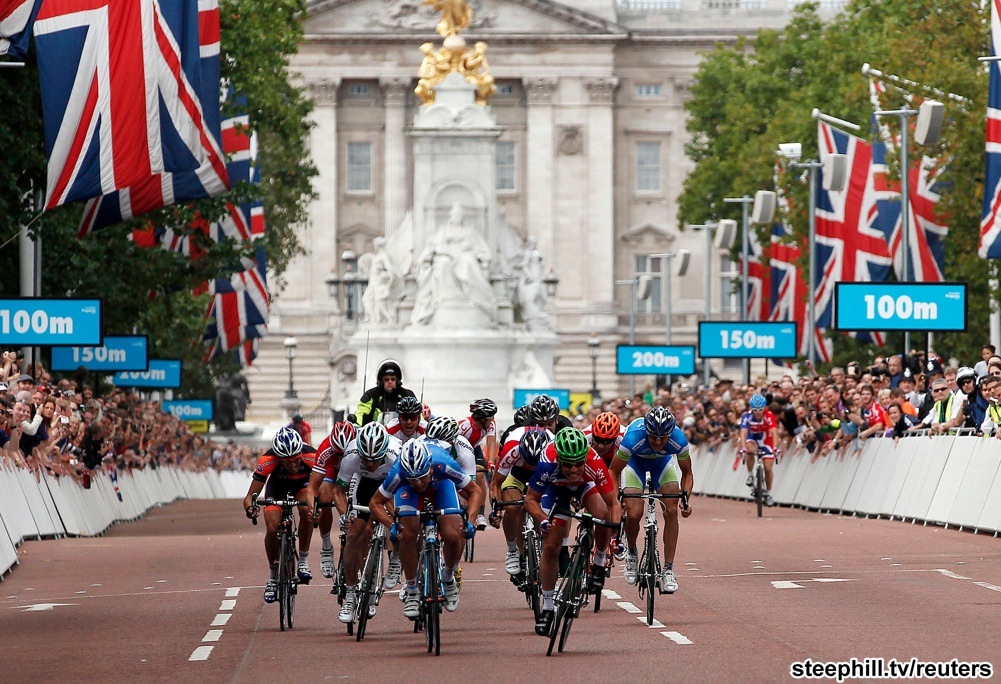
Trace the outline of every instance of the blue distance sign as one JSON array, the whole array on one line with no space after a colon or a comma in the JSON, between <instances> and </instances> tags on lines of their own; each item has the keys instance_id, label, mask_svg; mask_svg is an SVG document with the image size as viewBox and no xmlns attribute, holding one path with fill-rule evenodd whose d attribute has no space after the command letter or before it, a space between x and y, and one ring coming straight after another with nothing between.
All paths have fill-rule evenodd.
<instances>
[{"instance_id":1,"label":"blue distance sign","mask_svg":"<svg viewBox=\"0 0 1001 684\"><path fill-rule=\"evenodd\" d=\"M547 395L553 398L557 403L561 410L569 410L570 406L570 389L535 389L515 388L514 395L513 407L517 409L530 403L537 397L541 395Z\"/></svg>"},{"instance_id":2,"label":"blue distance sign","mask_svg":"<svg viewBox=\"0 0 1001 684\"><path fill-rule=\"evenodd\" d=\"M119 387L166 388L178 388L181 384L182 361L178 360L150 360L148 370L143 372L136 372L128 371L116 373L113 377L113 383Z\"/></svg>"},{"instance_id":3,"label":"blue distance sign","mask_svg":"<svg viewBox=\"0 0 1001 684\"><path fill-rule=\"evenodd\" d=\"M616 373L622 375L645 374L678 375L691 375L695 373L695 346L656 346L618 345L616 357Z\"/></svg>"},{"instance_id":4,"label":"blue distance sign","mask_svg":"<svg viewBox=\"0 0 1001 684\"><path fill-rule=\"evenodd\" d=\"M182 420L189 421L208 421L213 419L213 404L212 400L204 400L186 400L164 401L162 405L164 411Z\"/></svg>"},{"instance_id":5,"label":"blue distance sign","mask_svg":"<svg viewBox=\"0 0 1001 684\"><path fill-rule=\"evenodd\" d=\"M797 324L793 322L699 322L698 353L701 358L793 358L797 356Z\"/></svg>"},{"instance_id":6,"label":"blue distance sign","mask_svg":"<svg viewBox=\"0 0 1001 684\"><path fill-rule=\"evenodd\" d=\"M61 345L99 345L103 343L103 328L102 303L100 299L61 299L11 298L0 300L0 340L6 345L40 346Z\"/></svg>"},{"instance_id":7,"label":"blue distance sign","mask_svg":"<svg viewBox=\"0 0 1001 684\"><path fill-rule=\"evenodd\" d=\"M84 366L91 371L144 371L148 369L148 336L106 336L103 346L65 347L53 347L51 367L55 371L75 371L79 366Z\"/></svg>"},{"instance_id":8,"label":"blue distance sign","mask_svg":"<svg viewBox=\"0 0 1001 684\"><path fill-rule=\"evenodd\" d=\"M967 285L963 283L885 283L857 282L853 283L836 283L835 291L834 329L846 331L891 331L895 330L916 331L967 331L968 317Z\"/></svg>"}]
</instances>

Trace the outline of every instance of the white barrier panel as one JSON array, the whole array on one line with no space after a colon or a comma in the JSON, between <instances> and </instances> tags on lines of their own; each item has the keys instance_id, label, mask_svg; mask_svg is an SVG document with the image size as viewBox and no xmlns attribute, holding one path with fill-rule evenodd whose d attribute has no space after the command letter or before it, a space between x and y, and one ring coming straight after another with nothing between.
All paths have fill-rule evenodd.
<instances>
[{"instance_id":1,"label":"white barrier panel","mask_svg":"<svg viewBox=\"0 0 1001 684\"><path fill-rule=\"evenodd\" d=\"M1000 468L989 490L980 518L975 526L981 530L1001 530L1001 470ZM1001 444L996 440L990 440L989 455L997 461L1001 459Z\"/></svg>"},{"instance_id":2,"label":"white barrier panel","mask_svg":"<svg viewBox=\"0 0 1001 684\"><path fill-rule=\"evenodd\" d=\"M846 498L850 489L862 457L850 449L843 452L836 451L820 457L833 462L831 469L832 473L821 503L822 510L839 512L844 510Z\"/></svg>"},{"instance_id":3,"label":"white barrier panel","mask_svg":"<svg viewBox=\"0 0 1001 684\"><path fill-rule=\"evenodd\" d=\"M964 478L974 451L980 445L980 440L974 439L956 438L948 453L945 466L934 493L925 519L932 522L947 522L953 504L961 493L960 487Z\"/></svg>"},{"instance_id":4,"label":"white barrier panel","mask_svg":"<svg viewBox=\"0 0 1001 684\"><path fill-rule=\"evenodd\" d=\"M5 467L0 466L0 518L3 518L10 542L15 546L25 539L38 537L38 531L33 519L22 489L17 469L9 470Z\"/></svg>"},{"instance_id":5,"label":"white barrier panel","mask_svg":"<svg viewBox=\"0 0 1001 684\"><path fill-rule=\"evenodd\" d=\"M906 517L918 520L925 520L933 498L948 459L948 453L957 437L940 436L926 439L917 438L913 440L923 444L917 448L915 466L920 466L911 493L906 509L902 514ZM909 485L905 481L905 487Z\"/></svg>"},{"instance_id":6,"label":"white barrier panel","mask_svg":"<svg viewBox=\"0 0 1001 684\"><path fill-rule=\"evenodd\" d=\"M893 517L898 506L909 471L913 464L912 454L910 448L911 438L898 440L894 445L893 449L887 453L887 458L891 459L894 465L887 482L883 499L879 512L882 515Z\"/></svg>"},{"instance_id":7,"label":"white barrier panel","mask_svg":"<svg viewBox=\"0 0 1001 684\"><path fill-rule=\"evenodd\" d=\"M19 562L19 558L15 544L11 541L10 534L6 527L2 518L0 518L0 576L6 573L11 567Z\"/></svg>"},{"instance_id":8,"label":"white barrier panel","mask_svg":"<svg viewBox=\"0 0 1001 684\"><path fill-rule=\"evenodd\" d=\"M781 504L795 504L797 493L814 456L804 449L792 449L782 456L781 463L776 464L772 493L774 500Z\"/></svg>"},{"instance_id":9,"label":"white barrier panel","mask_svg":"<svg viewBox=\"0 0 1001 684\"><path fill-rule=\"evenodd\" d=\"M806 475L802 481L795 498L796 503L811 509L820 510L824 496L828 487L831 469L837 467L836 459L828 458L819 459L807 468Z\"/></svg>"},{"instance_id":10,"label":"white barrier panel","mask_svg":"<svg viewBox=\"0 0 1001 684\"><path fill-rule=\"evenodd\" d=\"M220 474L220 480L223 486L225 498L234 499L241 499L245 497L252 481L252 471L225 471ZM696 491L702 491L698 489L699 478L698 471L693 471L695 475Z\"/></svg>"},{"instance_id":11,"label":"white barrier panel","mask_svg":"<svg viewBox=\"0 0 1001 684\"><path fill-rule=\"evenodd\" d=\"M873 462L862 487L858 502L855 507L855 512L868 515L879 515L886 493L886 489L895 469L895 464L892 457L894 443L884 438L875 438L865 445L865 458L871 458Z\"/></svg>"},{"instance_id":12,"label":"white barrier panel","mask_svg":"<svg viewBox=\"0 0 1001 684\"><path fill-rule=\"evenodd\" d=\"M978 441L977 447L973 453L959 488L959 493L954 502L948 516L949 522L964 527L977 527L985 507L992 486L996 478L1001 462L1001 441L994 439L983 439Z\"/></svg>"}]
</instances>

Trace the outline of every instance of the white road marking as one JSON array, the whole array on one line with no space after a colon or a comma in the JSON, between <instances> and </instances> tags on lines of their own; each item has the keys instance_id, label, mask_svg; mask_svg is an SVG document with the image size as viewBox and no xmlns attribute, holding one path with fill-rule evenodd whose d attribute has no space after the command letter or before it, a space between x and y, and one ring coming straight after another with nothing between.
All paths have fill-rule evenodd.
<instances>
[{"instance_id":1,"label":"white road marking","mask_svg":"<svg viewBox=\"0 0 1001 684\"><path fill-rule=\"evenodd\" d=\"M229 620L232 615L231 613L221 613L216 615L213 621L210 626L225 626Z\"/></svg>"},{"instance_id":2,"label":"white road marking","mask_svg":"<svg viewBox=\"0 0 1001 684\"><path fill-rule=\"evenodd\" d=\"M1001 586L999 586L985 582L974 582L975 585L990 589L991 590L1001 592Z\"/></svg>"},{"instance_id":3,"label":"white road marking","mask_svg":"<svg viewBox=\"0 0 1001 684\"><path fill-rule=\"evenodd\" d=\"M895 566L899 566L903 564L897 563L891 563L890 565L891 567Z\"/></svg>"},{"instance_id":4,"label":"white road marking","mask_svg":"<svg viewBox=\"0 0 1001 684\"><path fill-rule=\"evenodd\" d=\"M759 564L764 562L761 560L751 560L752 564Z\"/></svg>"},{"instance_id":5,"label":"white road marking","mask_svg":"<svg viewBox=\"0 0 1001 684\"><path fill-rule=\"evenodd\" d=\"M821 569L826 568L831 568L832 566L828 564L826 564L819 567L823 568Z\"/></svg>"},{"instance_id":6,"label":"white road marking","mask_svg":"<svg viewBox=\"0 0 1001 684\"><path fill-rule=\"evenodd\" d=\"M804 588L803 586L791 581L772 581L771 583L775 589L780 589Z\"/></svg>"},{"instance_id":7,"label":"white road marking","mask_svg":"<svg viewBox=\"0 0 1001 684\"><path fill-rule=\"evenodd\" d=\"M691 568L686 568L687 571L699 571L699 568L695 567L689 567Z\"/></svg>"},{"instance_id":8,"label":"white road marking","mask_svg":"<svg viewBox=\"0 0 1001 684\"><path fill-rule=\"evenodd\" d=\"M608 589L602 589L602 595L606 598L610 600L617 600L623 598L619 594L612 590Z\"/></svg>"},{"instance_id":9,"label":"white road marking","mask_svg":"<svg viewBox=\"0 0 1001 684\"><path fill-rule=\"evenodd\" d=\"M665 631L660 633L670 639L676 643L682 645L690 645L694 643L683 635L678 632L674 631Z\"/></svg>"},{"instance_id":10,"label":"white road marking","mask_svg":"<svg viewBox=\"0 0 1001 684\"><path fill-rule=\"evenodd\" d=\"M85 590L81 590L83 591L78 591L75 593L80 594L85 594L88 592Z\"/></svg>"},{"instance_id":11,"label":"white road marking","mask_svg":"<svg viewBox=\"0 0 1001 684\"><path fill-rule=\"evenodd\" d=\"M814 562L818 562L823 563L827 561L824 559L814 559Z\"/></svg>"},{"instance_id":12,"label":"white road marking","mask_svg":"<svg viewBox=\"0 0 1001 684\"><path fill-rule=\"evenodd\" d=\"M207 660L213 648L212 646L199 646L194 650L189 658L189 661L203 661Z\"/></svg>"},{"instance_id":13,"label":"white road marking","mask_svg":"<svg viewBox=\"0 0 1001 684\"><path fill-rule=\"evenodd\" d=\"M971 579L971 578L956 574L946 569L935 569L936 572L940 573L945 576L957 579L963 580L967 580Z\"/></svg>"},{"instance_id":14,"label":"white road marking","mask_svg":"<svg viewBox=\"0 0 1001 684\"><path fill-rule=\"evenodd\" d=\"M693 562L686 562L685 565L693 565L691 566L697 565L697 563Z\"/></svg>"},{"instance_id":15,"label":"white road marking","mask_svg":"<svg viewBox=\"0 0 1001 684\"><path fill-rule=\"evenodd\" d=\"M240 587L232 587L227 589L225 595L228 598L233 597L237 597L240 591Z\"/></svg>"},{"instance_id":16,"label":"white road marking","mask_svg":"<svg viewBox=\"0 0 1001 684\"><path fill-rule=\"evenodd\" d=\"M772 581L771 583L775 589L805 588L796 582L832 583L837 582L854 581L849 578L814 578L812 579L800 579L795 582L791 581Z\"/></svg>"},{"instance_id":17,"label":"white road marking","mask_svg":"<svg viewBox=\"0 0 1001 684\"><path fill-rule=\"evenodd\" d=\"M230 611L234 609L236 604L236 600L223 600L220 605L219 611Z\"/></svg>"},{"instance_id":18,"label":"white road marking","mask_svg":"<svg viewBox=\"0 0 1001 684\"><path fill-rule=\"evenodd\" d=\"M164 579L160 579L155 582L160 583L165 583L168 581Z\"/></svg>"},{"instance_id":19,"label":"white road marking","mask_svg":"<svg viewBox=\"0 0 1001 684\"><path fill-rule=\"evenodd\" d=\"M19 606L15 608L21 608L23 613L24 612L52 611L54 607L64 606L79 605L77 604L55 603L40 603L26 606Z\"/></svg>"},{"instance_id":20,"label":"white road marking","mask_svg":"<svg viewBox=\"0 0 1001 684\"><path fill-rule=\"evenodd\" d=\"M215 582L211 583L211 586L221 586L221 583L219 582Z\"/></svg>"},{"instance_id":21,"label":"white road marking","mask_svg":"<svg viewBox=\"0 0 1001 684\"><path fill-rule=\"evenodd\" d=\"M223 633L223 630L209 630L203 638L202 641L203 643L210 642L218 642Z\"/></svg>"},{"instance_id":22,"label":"white road marking","mask_svg":"<svg viewBox=\"0 0 1001 684\"><path fill-rule=\"evenodd\" d=\"M889 557L883 557L879 559L882 561L884 561L893 560Z\"/></svg>"},{"instance_id":23,"label":"white road marking","mask_svg":"<svg viewBox=\"0 0 1001 684\"><path fill-rule=\"evenodd\" d=\"M235 577L231 576L227 576L227 577L224 578L226 579L232 579Z\"/></svg>"},{"instance_id":24,"label":"white road marking","mask_svg":"<svg viewBox=\"0 0 1001 684\"><path fill-rule=\"evenodd\" d=\"M483 573L483 577L488 577L492 576L493 573Z\"/></svg>"},{"instance_id":25,"label":"white road marking","mask_svg":"<svg viewBox=\"0 0 1001 684\"><path fill-rule=\"evenodd\" d=\"M643 611L630 602L618 602L616 605L627 612L631 614L638 614L643 612Z\"/></svg>"},{"instance_id":26,"label":"white road marking","mask_svg":"<svg viewBox=\"0 0 1001 684\"><path fill-rule=\"evenodd\" d=\"M90 585L93 587L100 587L103 585L99 583L97 583Z\"/></svg>"},{"instance_id":27,"label":"white road marking","mask_svg":"<svg viewBox=\"0 0 1001 684\"><path fill-rule=\"evenodd\" d=\"M764 566L759 565L757 566L753 566L753 569L764 569Z\"/></svg>"},{"instance_id":28,"label":"white road marking","mask_svg":"<svg viewBox=\"0 0 1001 684\"><path fill-rule=\"evenodd\" d=\"M665 626L659 621L655 619L651 625L646 625L650 628L664 628ZM635 618L645 624L646 622L646 615L640 615Z\"/></svg>"},{"instance_id":29,"label":"white road marking","mask_svg":"<svg viewBox=\"0 0 1001 684\"><path fill-rule=\"evenodd\" d=\"M148 586L143 588L145 589L143 590L151 590L155 588L152 586Z\"/></svg>"},{"instance_id":30,"label":"white road marking","mask_svg":"<svg viewBox=\"0 0 1001 684\"><path fill-rule=\"evenodd\" d=\"M713 575L703 575L699 578L727 578L749 576L787 575L794 575L815 574L816 570L808 571L775 571L734 573ZM834 570L831 572L843 572L839 570Z\"/></svg>"}]
</instances>

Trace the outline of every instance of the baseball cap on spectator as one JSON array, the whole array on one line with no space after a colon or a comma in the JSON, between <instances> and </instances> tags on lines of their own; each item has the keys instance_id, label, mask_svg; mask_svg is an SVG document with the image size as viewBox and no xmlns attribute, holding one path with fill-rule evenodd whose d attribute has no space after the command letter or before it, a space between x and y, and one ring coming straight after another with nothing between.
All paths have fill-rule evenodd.
<instances>
[{"instance_id":1,"label":"baseball cap on spectator","mask_svg":"<svg viewBox=\"0 0 1001 684\"><path fill-rule=\"evenodd\" d=\"M34 379L31 375L25 374L21 374L16 378L15 382L19 383L24 382L29 382L34 385Z\"/></svg>"}]
</instances>

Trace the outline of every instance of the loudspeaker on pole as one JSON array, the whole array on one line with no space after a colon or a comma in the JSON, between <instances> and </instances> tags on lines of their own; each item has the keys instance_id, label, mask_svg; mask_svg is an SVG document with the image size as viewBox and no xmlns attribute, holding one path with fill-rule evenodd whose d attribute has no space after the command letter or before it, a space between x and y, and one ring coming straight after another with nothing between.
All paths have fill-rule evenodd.
<instances>
[{"instance_id":1,"label":"loudspeaker on pole","mask_svg":"<svg viewBox=\"0 0 1001 684\"><path fill-rule=\"evenodd\" d=\"M714 238L714 246L718 249L728 250L732 248L737 232L737 222L732 219L723 219L718 222Z\"/></svg>"},{"instance_id":2,"label":"loudspeaker on pole","mask_svg":"<svg viewBox=\"0 0 1001 684\"><path fill-rule=\"evenodd\" d=\"M927 146L934 145L939 141L944 112L944 107L942 103L934 100L926 100L919 106L915 132L915 141L920 145Z\"/></svg>"},{"instance_id":3,"label":"loudspeaker on pole","mask_svg":"<svg viewBox=\"0 0 1001 684\"><path fill-rule=\"evenodd\" d=\"M759 224L771 224L774 218L776 203L776 193L772 191L759 190L755 194L751 218L752 223Z\"/></svg>"},{"instance_id":4,"label":"loudspeaker on pole","mask_svg":"<svg viewBox=\"0 0 1001 684\"><path fill-rule=\"evenodd\" d=\"M847 178L847 160L846 155L840 154L830 154L823 160L823 168L822 185L825 190L832 192L838 192L843 190L845 186Z\"/></svg>"}]
</instances>

